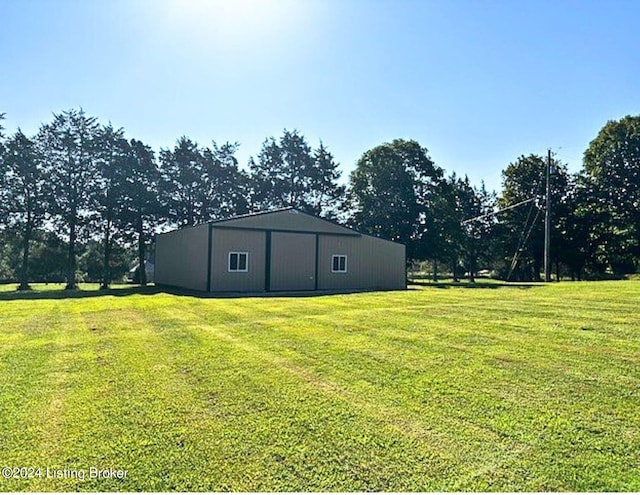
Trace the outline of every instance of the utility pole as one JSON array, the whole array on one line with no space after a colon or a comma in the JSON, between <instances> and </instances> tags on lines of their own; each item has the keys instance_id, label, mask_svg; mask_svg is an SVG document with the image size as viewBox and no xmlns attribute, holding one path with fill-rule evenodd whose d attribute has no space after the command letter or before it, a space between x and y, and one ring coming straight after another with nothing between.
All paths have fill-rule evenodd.
<instances>
[{"instance_id":1,"label":"utility pole","mask_svg":"<svg viewBox=\"0 0 640 495\"><path fill-rule=\"evenodd\" d=\"M550 185L551 165L551 149L548 149L548 152L546 168L546 198L545 221L544 257L544 262L545 282L551 282L550 248L551 226L551 189Z\"/></svg>"}]
</instances>

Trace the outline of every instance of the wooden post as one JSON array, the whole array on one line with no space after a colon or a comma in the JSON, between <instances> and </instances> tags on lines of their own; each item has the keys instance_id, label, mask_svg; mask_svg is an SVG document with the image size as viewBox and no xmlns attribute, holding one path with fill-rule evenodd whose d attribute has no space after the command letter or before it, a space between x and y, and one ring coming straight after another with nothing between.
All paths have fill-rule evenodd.
<instances>
[{"instance_id":1,"label":"wooden post","mask_svg":"<svg viewBox=\"0 0 640 495\"><path fill-rule=\"evenodd\" d=\"M546 168L546 197L545 220L544 258L544 262L545 282L550 282L551 280L550 247L551 227L551 192L550 181L551 159L551 151L549 148L548 152Z\"/></svg>"}]
</instances>

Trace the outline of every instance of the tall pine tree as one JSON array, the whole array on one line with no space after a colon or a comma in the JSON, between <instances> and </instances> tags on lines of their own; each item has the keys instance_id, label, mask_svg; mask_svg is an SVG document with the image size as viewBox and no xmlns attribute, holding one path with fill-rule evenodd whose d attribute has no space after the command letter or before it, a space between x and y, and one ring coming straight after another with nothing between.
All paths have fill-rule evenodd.
<instances>
[{"instance_id":1,"label":"tall pine tree","mask_svg":"<svg viewBox=\"0 0 640 495\"><path fill-rule=\"evenodd\" d=\"M212 148L199 148L197 144L186 137L181 137L173 150L162 150L160 156L160 196L168 218L176 224L188 226L246 211L245 179L239 170L234 154L238 145L227 143L219 148L214 141Z\"/></svg>"},{"instance_id":2,"label":"tall pine tree","mask_svg":"<svg viewBox=\"0 0 640 495\"><path fill-rule=\"evenodd\" d=\"M303 135L296 131L285 130L278 142L273 137L266 139L256 160L251 158L249 164L252 189L252 206L254 210L263 210L286 207L294 207L313 214L328 217L335 217L343 200L344 188L337 183L340 177L339 165L322 142L317 150L312 150Z\"/></svg>"},{"instance_id":3,"label":"tall pine tree","mask_svg":"<svg viewBox=\"0 0 640 495\"><path fill-rule=\"evenodd\" d=\"M160 202L158 198L158 191L160 175L152 149L140 141L132 139L129 144L128 163L126 181L124 185L123 197L124 201L122 215L122 219L126 230L137 242L138 280L142 286L147 285L146 268L146 250L148 241L151 237L154 227L163 216Z\"/></svg>"},{"instance_id":4,"label":"tall pine tree","mask_svg":"<svg viewBox=\"0 0 640 495\"><path fill-rule=\"evenodd\" d=\"M44 172L36 144L19 129L14 136L7 140L2 169L0 176L0 188L6 196L2 201L2 213L8 226L13 226L20 231L22 246L22 264L20 272L19 290L29 290L29 277L30 248L34 232L43 222L47 209L49 197L49 183Z\"/></svg>"},{"instance_id":5,"label":"tall pine tree","mask_svg":"<svg viewBox=\"0 0 640 495\"><path fill-rule=\"evenodd\" d=\"M57 224L66 231L68 245L66 289L77 289L76 272L76 250L79 233L87 226L91 211L91 200L97 187L97 148L100 128L95 118L87 116L83 110L72 109L55 115L52 122L41 127L37 137L38 145L42 152L45 169L52 188L52 213Z\"/></svg>"},{"instance_id":6,"label":"tall pine tree","mask_svg":"<svg viewBox=\"0 0 640 495\"><path fill-rule=\"evenodd\" d=\"M122 222L124 214L125 191L129 172L128 165L129 145L125 138L123 129L116 129L110 124L101 128L97 137L96 156L97 172L94 205L98 215L100 227L103 233L102 252L103 270L102 274L101 289L108 289L112 279L110 267L113 243L117 234L122 231Z\"/></svg>"}]
</instances>

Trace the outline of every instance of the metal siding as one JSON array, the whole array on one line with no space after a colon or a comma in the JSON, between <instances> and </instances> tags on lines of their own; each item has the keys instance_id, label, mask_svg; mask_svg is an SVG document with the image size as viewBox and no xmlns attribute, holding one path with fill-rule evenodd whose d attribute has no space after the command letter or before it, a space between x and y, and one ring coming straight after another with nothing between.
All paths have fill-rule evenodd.
<instances>
[{"instance_id":1,"label":"metal siding","mask_svg":"<svg viewBox=\"0 0 640 495\"><path fill-rule=\"evenodd\" d=\"M320 235L319 242L319 257L318 290L336 289L406 289L405 249L404 245L364 235L357 238L342 237L327 235ZM347 273L332 273L331 268L333 254L347 255Z\"/></svg>"},{"instance_id":2,"label":"metal siding","mask_svg":"<svg viewBox=\"0 0 640 495\"><path fill-rule=\"evenodd\" d=\"M208 243L207 235L209 230L207 224L195 227L182 229L163 234L159 234L156 238L155 271L155 283L205 291L207 286L207 265Z\"/></svg>"},{"instance_id":3,"label":"metal siding","mask_svg":"<svg viewBox=\"0 0 640 495\"><path fill-rule=\"evenodd\" d=\"M273 232L271 243L271 265L270 290L274 291L293 290L315 290L315 263L316 259L315 250L316 238L315 234L301 234Z\"/></svg>"},{"instance_id":4,"label":"metal siding","mask_svg":"<svg viewBox=\"0 0 640 495\"><path fill-rule=\"evenodd\" d=\"M208 249L207 254L207 283L206 288L207 292L211 292L211 275L212 277L211 268L211 262L212 255L213 229L211 224L208 225L207 240Z\"/></svg>"},{"instance_id":5,"label":"metal siding","mask_svg":"<svg viewBox=\"0 0 640 495\"><path fill-rule=\"evenodd\" d=\"M156 236L156 283L198 290L253 292L272 290L297 290L406 289L406 273L405 246L355 232L305 214L283 211L245 218L217 224L187 228ZM249 252L249 272L231 273L227 271L228 251ZM348 273L331 273L332 254L347 254ZM232 223L249 221L247 227L256 230L230 229ZM269 254L267 238L270 234L273 240ZM292 227L298 228L299 232L291 232ZM322 229L337 229L330 233ZM308 233L313 229L318 233Z\"/></svg>"},{"instance_id":6,"label":"metal siding","mask_svg":"<svg viewBox=\"0 0 640 495\"><path fill-rule=\"evenodd\" d=\"M258 231L219 229L214 226L213 230L211 266L211 292L256 292L265 290L265 266L266 232ZM229 251L248 252L248 272L228 272L228 255Z\"/></svg>"}]
</instances>

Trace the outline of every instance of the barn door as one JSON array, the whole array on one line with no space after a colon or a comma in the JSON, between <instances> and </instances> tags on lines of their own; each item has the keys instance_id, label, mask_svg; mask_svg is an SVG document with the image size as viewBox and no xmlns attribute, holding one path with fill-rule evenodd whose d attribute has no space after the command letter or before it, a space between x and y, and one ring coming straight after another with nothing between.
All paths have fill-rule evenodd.
<instances>
[{"instance_id":1,"label":"barn door","mask_svg":"<svg viewBox=\"0 0 640 495\"><path fill-rule=\"evenodd\" d=\"M271 232L269 290L274 291L314 290L316 286L315 276L316 272L316 243L314 234Z\"/></svg>"}]
</instances>

